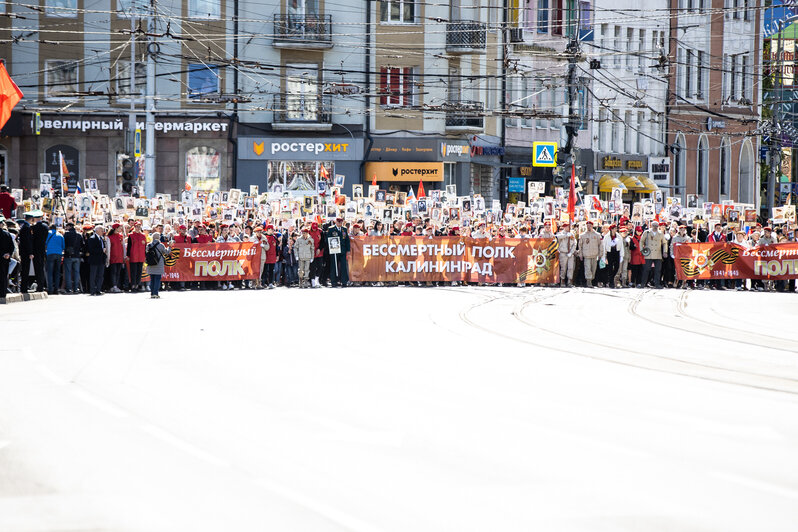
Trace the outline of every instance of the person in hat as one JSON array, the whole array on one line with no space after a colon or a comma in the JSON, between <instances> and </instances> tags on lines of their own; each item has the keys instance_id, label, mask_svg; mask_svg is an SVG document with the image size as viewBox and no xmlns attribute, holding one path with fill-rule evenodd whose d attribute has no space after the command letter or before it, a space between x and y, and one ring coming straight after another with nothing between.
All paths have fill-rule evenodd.
<instances>
[{"instance_id":1,"label":"person in hat","mask_svg":"<svg viewBox=\"0 0 798 532\"><path fill-rule=\"evenodd\" d=\"M275 235L274 226L270 224L265 227L265 235L264 235L266 255L262 277L263 284L269 289L275 289L274 279L275 275L275 265L277 262L280 250L279 247L279 241Z\"/></svg>"},{"instance_id":2,"label":"person in hat","mask_svg":"<svg viewBox=\"0 0 798 532\"><path fill-rule=\"evenodd\" d=\"M602 257L605 262L606 275L605 277L608 288L616 288L616 275L618 272L620 264L624 257L624 249L623 240L618 232L615 224L611 224L603 238L602 245Z\"/></svg>"},{"instance_id":3,"label":"person in hat","mask_svg":"<svg viewBox=\"0 0 798 532\"><path fill-rule=\"evenodd\" d=\"M176 244L188 245L193 243L195 241L192 237L188 232L187 226L183 224L178 226L178 234L174 236L172 240ZM180 281L175 283L177 290L181 291L185 290L186 283L184 281Z\"/></svg>"},{"instance_id":4,"label":"person in hat","mask_svg":"<svg viewBox=\"0 0 798 532\"><path fill-rule=\"evenodd\" d=\"M86 249L88 254L89 272L89 293L93 296L101 296L105 269L108 258L108 247L103 226L97 225L86 241Z\"/></svg>"},{"instance_id":5,"label":"person in hat","mask_svg":"<svg viewBox=\"0 0 798 532\"><path fill-rule=\"evenodd\" d=\"M129 269L131 292L138 292L140 289L143 267L146 257L147 236L142 232L142 227L140 222L136 222L132 232L128 235L127 252Z\"/></svg>"},{"instance_id":6,"label":"person in hat","mask_svg":"<svg viewBox=\"0 0 798 532\"><path fill-rule=\"evenodd\" d=\"M294 248L298 264L299 288L309 288L310 286L308 281L309 277L311 264L314 258L315 244L311 236L307 226L302 226L301 235L296 241Z\"/></svg>"},{"instance_id":7,"label":"person in hat","mask_svg":"<svg viewBox=\"0 0 798 532\"><path fill-rule=\"evenodd\" d=\"M629 264L631 257L630 243L631 239L626 225L619 225L619 232L623 245L623 257L620 263L619 268L614 280L615 285L624 288L629 286Z\"/></svg>"},{"instance_id":8,"label":"person in hat","mask_svg":"<svg viewBox=\"0 0 798 532\"><path fill-rule=\"evenodd\" d=\"M14 237L9 233L6 228L5 217L0 213L0 301L5 301L6 295L8 291L8 280L11 258L15 251Z\"/></svg>"},{"instance_id":9,"label":"person in hat","mask_svg":"<svg viewBox=\"0 0 798 532\"><path fill-rule=\"evenodd\" d=\"M121 274L124 263L125 255L125 241L123 228L120 223L113 223L108 233L107 238L109 245L109 257L108 261L109 265L110 287L108 293L122 293L120 286L121 282Z\"/></svg>"},{"instance_id":10,"label":"person in hat","mask_svg":"<svg viewBox=\"0 0 798 532\"><path fill-rule=\"evenodd\" d=\"M670 256L675 257L676 250L680 245L690 243L692 239L687 234L687 227L681 224L678 228L678 232L671 238L670 245ZM685 281L677 281L676 286L678 288L692 288L692 281L683 280Z\"/></svg>"},{"instance_id":11,"label":"person in hat","mask_svg":"<svg viewBox=\"0 0 798 532\"><path fill-rule=\"evenodd\" d=\"M659 225L657 221L652 221L649 229L644 232L640 240L641 252L645 258L645 262L643 268L641 284L640 288L647 286L653 270L653 282L656 289L662 288L661 283L661 273L663 256L667 255L668 247L668 243L663 234L659 230Z\"/></svg>"},{"instance_id":12,"label":"person in hat","mask_svg":"<svg viewBox=\"0 0 798 532\"><path fill-rule=\"evenodd\" d=\"M559 261L560 269L559 273L560 277L560 287L573 286L573 281L575 261L575 256L577 249L577 241L575 236L570 230L570 225L564 222L555 236L558 244Z\"/></svg>"},{"instance_id":13,"label":"person in hat","mask_svg":"<svg viewBox=\"0 0 798 532\"><path fill-rule=\"evenodd\" d=\"M25 212L25 225L21 228L19 237L22 262L22 293L27 293L31 286L30 279L30 269L33 267L36 284L36 291L41 292L45 290L46 280L45 268L46 240L49 233L49 227L42 222L43 212L39 210Z\"/></svg>"},{"instance_id":14,"label":"person in hat","mask_svg":"<svg viewBox=\"0 0 798 532\"><path fill-rule=\"evenodd\" d=\"M64 237L64 277L65 293L71 294L80 292L80 262L84 243L83 238L77 231L73 222L67 222Z\"/></svg>"},{"instance_id":15,"label":"person in hat","mask_svg":"<svg viewBox=\"0 0 798 532\"><path fill-rule=\"evenodd\" d=\"M584 274L587 288L593 288L592 282L595 276L596 271L599 259L602 253L602 241L601 237L593 228L593 222L587 221L587 230L579 237L578 244L578 250L584 264Z\"/></svg>"},{"instance_id":16,"label":"person in hat","mask_svg":"<svg viewBox=\"0 0 798 532\"><path fill-rule=\"evenodd\" d=\"M630 236L630 259L629 263L631 271L631 287L638 287L641 285L642 275L642 268L645 263L645 259L642 253L640 241L644 231L642 226L635 226L633 232Z\"/></svg>"},{"instance_id":17,"label":"person in hat","mask_svg":"<svg viewBox=\"0 0 798 532\"><path fill-rule=\"evenodd\" d=\"M312 289L321 287L319 280L322 274L323 264L322 233L317 222L312 222L309 231L309 235L314 241L315 250L314 251L314 258L311 264L310 275Z\"/></svg>"},{"instance_id":18,"label":"person in hat","mask_svg":"<svg viewBox=\"0 0 798 532\"><path fill-rule=\"evenodd\" d=\"M158 261L155 265L148 264L147 270L150 277L150 289L151 299L160 299L161 278L165 270L165 259L169 251L162 242L161 233L156 231L152 233L152 241L148 246L148 250L154 250Z\"/></svg>"},{"instance_id":19,"label":"person in hat","mask_svg":"<svg viewBox=\"0 0 798 532\"><path fill-rule=\"evenodd\" d=\"M330 238L337 238L340 248L339 253L330 253L330 280L332 288L338 285L342 288L348 286L348 273L347 254L350 250L350 244L348 232L343 225L343 218L339 217L335 219L335 224L327 230L328 248Z\"/></svg>"}]
</instances>

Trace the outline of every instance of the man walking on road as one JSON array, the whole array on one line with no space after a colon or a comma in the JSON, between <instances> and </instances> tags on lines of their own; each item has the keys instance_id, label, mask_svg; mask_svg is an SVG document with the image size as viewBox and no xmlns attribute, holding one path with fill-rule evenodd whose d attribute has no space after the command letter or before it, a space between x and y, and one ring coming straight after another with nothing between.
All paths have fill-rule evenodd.
<instances>
[{"instance_id":1,"label":"man walking on road","mask_svg":"<svg viewBox=\"0 0 798 532\"><path fill-rule=\"evenodd\" d=\"M644 232L640 242L642 252L645 258L641 284L638 288L646 287L652 266L654 270L653 275L654 287L658 289L661 288L661 272L663 256L667 253L668 247L668 243L664 236L659 230L659 223L652 220L650 229Z\"/></svg>"}]
</instances>

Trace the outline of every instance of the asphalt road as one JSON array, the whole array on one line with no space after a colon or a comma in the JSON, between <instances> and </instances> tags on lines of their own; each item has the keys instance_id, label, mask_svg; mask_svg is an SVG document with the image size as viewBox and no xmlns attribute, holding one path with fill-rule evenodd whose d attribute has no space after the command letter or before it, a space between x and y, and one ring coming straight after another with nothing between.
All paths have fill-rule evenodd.
<instances>
[{"instance_id":1,"label":"asphalt road","mask_svg":"<svg viewBox=\"0 0 798 532\"><path fill-rule=\"evenodd\" d=\"M798 298L788 294L619 290L395 287L381 288L164 293L159 301L145 295L65 296L0 307L0 532L200 531L504 532L529 530L605 532L796 531L798 509Z\"/></svg>"}]
</instances>

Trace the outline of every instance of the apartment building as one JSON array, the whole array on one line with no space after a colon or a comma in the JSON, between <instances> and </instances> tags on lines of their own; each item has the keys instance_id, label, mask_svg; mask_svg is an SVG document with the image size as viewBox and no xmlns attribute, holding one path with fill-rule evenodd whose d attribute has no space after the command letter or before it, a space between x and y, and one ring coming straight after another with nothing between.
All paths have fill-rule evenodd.
<instances>
[{"instance_id":1,"label":"apartment building","mask_svg":"<svg viewBox=\"0 0 798 532\"><path fill-rule=\"evenodd\" d=\"M539 182L547 183L549 194L553 189L552 167L533 167L533 141L557 142L561 148L566 142L565 125L569 117L568 94L568 58L565 52L569 39L590 40L592 33L592 13L591 2L552 2L540 0L536 2L512 2L509 11L508 32L507 89L508 97L505 139L506 153L504 160L507 182L514 185L505 198L509 201L528 200L528 186L520 187L520 183ZM575 77L579 134L574 145L578 154L576 163L582 178L592 173L593 163L587 131L589 102L588 97L589 79L580 61Z\"/></svg>"},{"instance_id":2,"label":"apartment building","mask_svg":"<svg viewBox=\"0 0 798 532\"><path fill-rule=\"evenodd\" d=\"M501 158L504 152L501 136L502 120L491 111L501 106L502 76L502 33L503 9L497 0L455 0L441 4L400 0L380 0L370 14L369 27L374 28L373 63L369 85L374 88L375 96L368 101L369 111L364 179L368 183L376 180L382 188L404 191L416 186L423 174L426 188L441 188L447 185L456 185L461 194L480 193L488 200L498 198Z\"/></svg>"},{"instance_id":3,"label":"apartment building","mask_svg":"<svg viewBox=\"0 0 798 532\"><path fill-rule=\"evenodd\" d=\"M146 5L140 0L38 0L38 7L12 2L4 4L8 17L0 17L3 38L12 40L0 45L0 55L26 96L3 131L0 149L6 152L4 178L15 187L37 188L40 173L58 174L58 152L64 154L70 174L70 190L87 178L96 178L101 191L112 194L144 188L144 164L139 164L139 174L126 181L121 178L119 154L131 154L131 129L129 119L132 97L136 122L142 131L142 151L146 142L144 110L147 55L156 64L152 92L157 111L154 124L155 142L156 192L176 193L187 180L200 188L224 188L232 185L233 144L230 139L234 125L225 96L231 94L233 82L229 66L231 2L223 0L162 0L157 3L153 26L148 29ZM136 38L131 61L131 18ZM131 89L131 64L134 76Z\"/></svg>"},{"instance_id":4,"label":"apartment building","mask_svg":"<svg viewBox=\"0 0 798 532\"><path fill-rule=\"evenodd\" d=\"M671 0L670 6L676 14L672 22L669 52L673 71L669 89L668 139L673 155L672 185L683 198L695 203L729 200L754 204L758 201L759 181L757 159L758 138L754 135L760 113L762 44L760 30L761 24L759 2L732 2L720 0Z\"/></svg>"},{"instance_id":5,"label":"apartment building","mask_svg":"<svg viewBox=\"0 0 798 532\"><path fill-rule=\"evenodd\" d=\"M348 194L352 184L361 183L366 121L365 103L374 91L365 72L374 68L367 44L370 29L366 24L367 9L373 9L374 3L365 4L354 2L335 3L322 0L275 0L267 4L253 0L240 0L239 47L237 56L241 59L240 91L252 100L239 106L237 137L237 187L246 189L251 185L257 185L260 191L283 190L295 195L315 193L320 181L343 175L344 189Z\"/></svg>"},{"instance_id":6,"label":"apartment building","mask_svg":"<svg viewBox=\"0 0 798 532\"><path fill-rule=\"evenodd\" d=\"M605 0L597 0L594 24L595 32L593 41L586 47L590 59L592 114L592 145L595 156L595 171L592 191L608 197L613 188L622 188L626 202L650 197L662 188L662 195L671 195L669 178L671 163L666 148L666 99L669 72L667 57L669 30L668 1L654 0L645 3L646 11L642 13L640 3L624 0L609 3Z\"/></svg>"}]
</instances>

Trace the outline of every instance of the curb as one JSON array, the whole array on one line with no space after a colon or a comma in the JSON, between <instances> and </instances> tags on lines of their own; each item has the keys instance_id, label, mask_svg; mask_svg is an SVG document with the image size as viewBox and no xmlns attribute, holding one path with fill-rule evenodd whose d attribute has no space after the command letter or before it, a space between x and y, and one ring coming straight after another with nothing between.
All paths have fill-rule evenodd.
<instances>
[{"instance_id":1,"label":"curb","mask_svg":"<svg viewBox=\"0 0 798 532\"><path fill-rule=\"evenodd\" d=\"M7 294L5 299L0 299L0 305L5 304L21 302L35 300L42 300L48 298L48 294L44 292L33 292L35 293L22 294L18 293L12 294Z\"/></svg>"}]
</instances>

